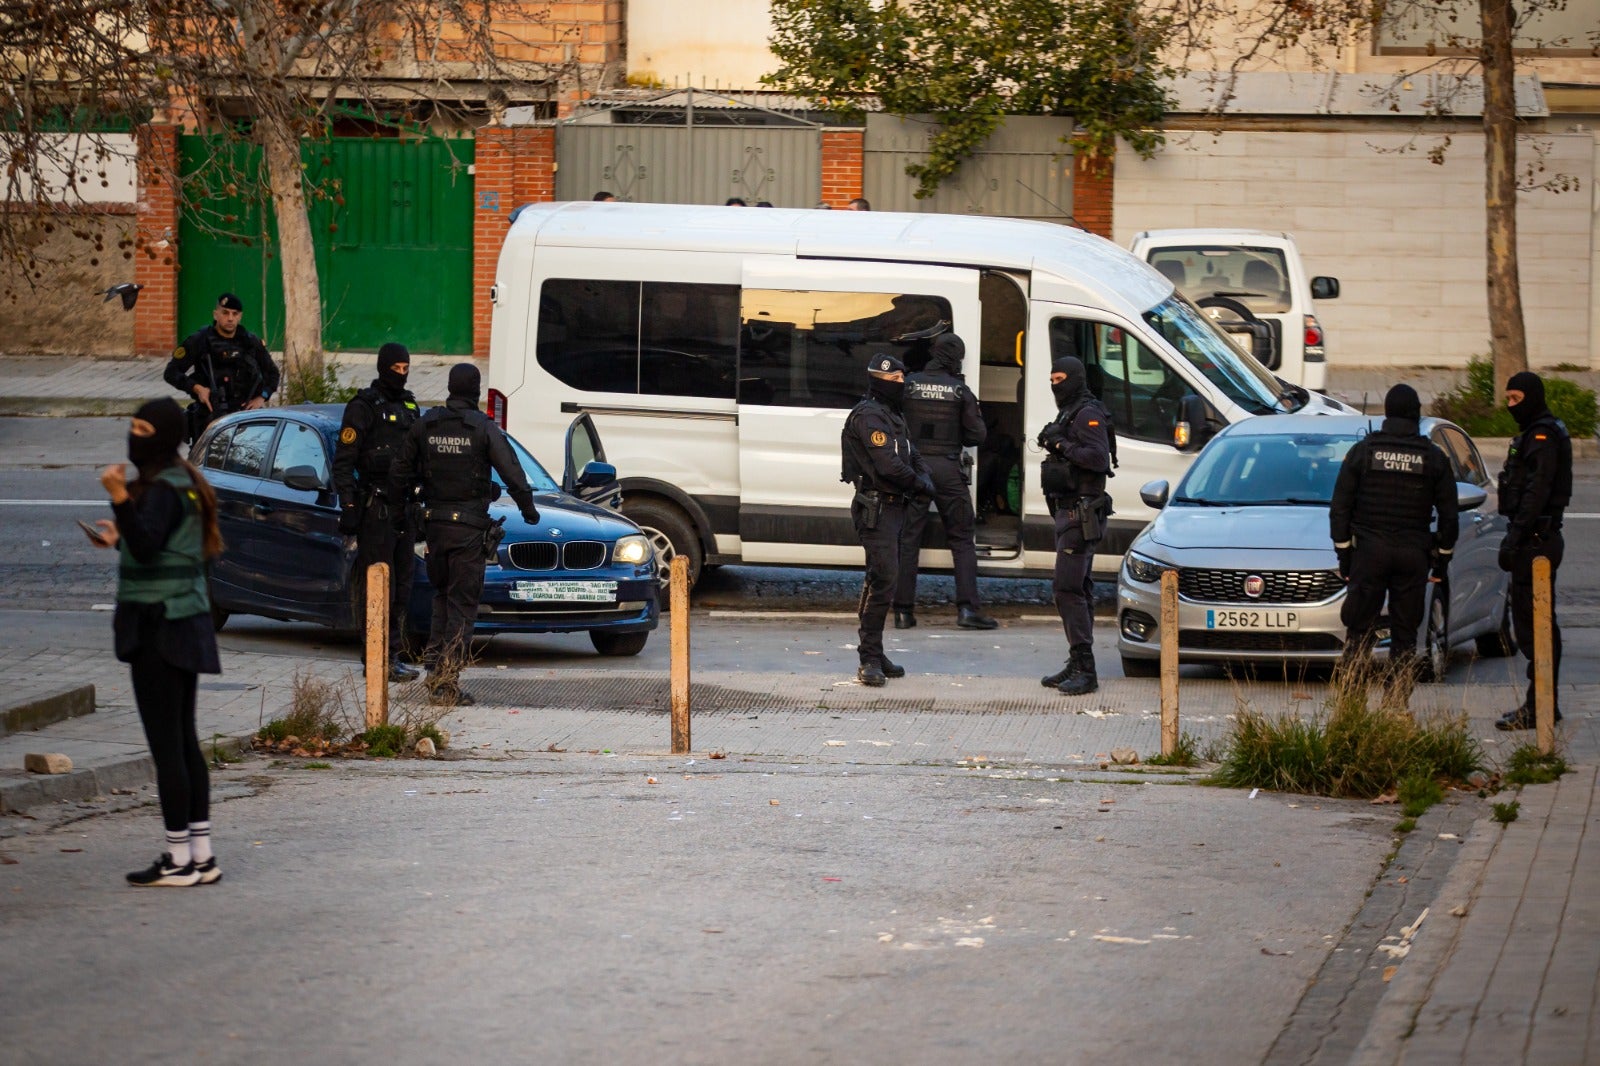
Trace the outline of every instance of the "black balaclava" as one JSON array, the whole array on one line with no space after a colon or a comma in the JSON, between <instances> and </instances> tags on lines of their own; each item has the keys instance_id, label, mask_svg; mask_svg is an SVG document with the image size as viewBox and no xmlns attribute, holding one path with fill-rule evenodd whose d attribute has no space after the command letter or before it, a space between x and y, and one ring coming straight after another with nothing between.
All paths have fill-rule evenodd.
<instances>
[{"instance_id":1,"label":"black balaclava","mask_svg":"<svg viewBox=\"0 0 1600 1066\"><path fill-rule=\"evenodd\" d=\"M1402 383L1394 386L1387 393L1385 399L1385 420L1403 420L1412 423L1411 429L1414 430L1421 417L1420 399L1414 388L1407 384Z\"/></svg>"},{"instance_id":2,"label":"black balaclava","mask_svg":"<svg viewBox=\"0 0 1600 1066\"><path fill-rule=\"evenodd\" d=\"M1506 385L1507 391L1522 391L1525 397L1519 404L1509 407L1509 411L1520 428L1525 429L1547 411L1544 383L1538 375L1530 371L1521 371L1511 376Z\"/></svg>"},{"instance_id":3,"label":"black balaclava","mask_svg":"<svg viewBox=\"0 0 1600 1066\"><path fill-rule=\"evenodd\" d=\"M475 406L479 399L481 388L481 377L478 369L473 363L458 363L451 368L448 375L448 393L451 398L460 398L470 400Z\"/></svg>"},{"instance_id":4,"label":"black balaclava","mask_svg":"<svg viewBox=\"0 0 1600 1066\"><path fill-rule=\"evenodd\" d=\"M389 342L380 347L377 358L378 382L380 387L392 393L397 394L405 390L408 375L391 369L396 364L403 363L410 364L410 353L404 345L394 342Z\"/></svg>"},{"instance_id":5,"label":"black balaclava","mask_svg":"<svg viewBox=\"0 0 1600 1066\"><path fill-rule=\"evenodd\" d=\"M928 372L942 372L954 375L960 375L965 354L965 346L960 337L949 333L938 335L932 342L926 368Z\"/></svg>"},{"instance_id":6,"label":"black balaclava","mask_svg":"<svg viewBox=\"0 0 1600 1066\"><path fill-rule=\"evenodd\" d=\"M869 394L896 410L900 408L904 387L904 381L894 381L877 375L905 371L904 363L895 355L875 355L868 362L869 375L868 384Z\"/></svg>"},{"instance_id":7,"label":"black balaclava","mask_svg":"<svg viewBox=\"0 0 1600 1066\"><path fill-rule=\"evenodd\" d=\"M1058 409L1064 409L1075 403L1087 394L1086 372L1083 364L1078 358L1071 356L1061 356L1053 360L1051 367L1052 373L1062 373L1066 375L1065 380L1051 385Z\"/></svg>"},{"instance_id":8,"label":"black balaclava","mask_svg":"<svg viewBox=\"0 0 1600 1066\"><path fill-rule=\"evenodd\" d=\"M143 437L128 433L128 457L146 477L176 462L185 434L185 417L183 409L173 399L163 398L146 402L136 412L134 417L152 424L155 431L152 436Z\"/></svg>"}]
</instances>

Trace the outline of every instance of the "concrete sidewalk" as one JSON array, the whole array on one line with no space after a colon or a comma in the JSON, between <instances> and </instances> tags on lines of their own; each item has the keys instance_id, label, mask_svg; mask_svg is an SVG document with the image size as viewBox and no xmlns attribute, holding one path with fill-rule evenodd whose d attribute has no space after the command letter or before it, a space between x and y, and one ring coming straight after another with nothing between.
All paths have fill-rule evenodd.
<instances>
[{"instance_id":1,"label":"concrete sidewalk","mask_svg":"<svg viewBox=\"0 0 1600 1066\"><path fill-rule=\"evenodd\" d=\"M144 401L166 395L179 396L161 377L167 361L163 358L67 356L0 356L0 415L63 416L131 415ZM486 373L488 360L415 354L410 373L410 388L423 405L442 404L447 395L446 381L449 367L464 361L474 361ZM328 354L342 385L366 386L375 376L375 356L367 353Z\"/></svg>"},{"instance_id":2,"label":"concrete sidewalk","mask_svg":"<svg viewBox=\"0 0 1600 1066\"><path fill-rule=\"evenodd\" d=\"M1441 892L1402 958L1372 953L1366 969L1396 968L1353 1059L1363 1063L1594 1062L1600 1047L1596 994L1600 971L1600 812L1593 803L1600 739L1600 685L1565 690L1562 744L1577 770L1556 784L1521 789L1521 818L1504 828L1484 812L1463 839ZM1114 747L1132 747L1145 758L1159 749L1158 691L1151 681L1107 680L1095 696L1071 702L1040 687L1035 678L913 674L882 689L866 689L820 663L806 662L783 674L742 671L696 672L693 750L808 764L950 765L1098 773ZM0 691L58 681L97 686L97 713L0 739L0 810L57 800L95 811L95 795L115 789L155 794L126 669L109 655L109 627L88 627L66 647L19 632L0 654ZM453 712L442 721L460 755L502 758L569 751L663 756L669 748L668 681L660 672L632 669L477 668L466 675L481 704ZM288 707L296 674L347 680L358 699L357 666L349 659L227 650L222 677L201 679L201 736L222 741L245 738ZM1323 686L1258 684L1241 689L1227 682L1197 680L1182 687L1183 728L1206 740L1222 736L1241 696L1258 710L1310 712L1320 706ZM1492 720L1518 693L1510 684L1419 687L1415 708L1464 708L1495 762L1532 735L1495 733ZM77 775L52 780L19 772L27 751L59 751L73 757ZM0 814L0 837L25 830L24 822ZM701 639L716 639L715 626L696 620Z\"/></svg>"}]
</instances>

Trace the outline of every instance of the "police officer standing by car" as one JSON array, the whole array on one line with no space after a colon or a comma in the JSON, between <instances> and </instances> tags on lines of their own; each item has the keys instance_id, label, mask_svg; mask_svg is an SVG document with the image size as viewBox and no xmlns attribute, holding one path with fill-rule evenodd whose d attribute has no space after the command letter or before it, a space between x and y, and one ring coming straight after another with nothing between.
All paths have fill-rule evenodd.
<instances>
[{"instance_id":1,"label":"police officer standing by car","mask_svg":"<svg viewBox=\"0 0 1600 1066\"><path fill-rule=\"evenodd\" d=\"M1329 509L1330 531L1342 575L1349 583L1340 618L1347 628L1345 663L1363 662L1371 651L1375 626L1387 598L1389 618L1390 664L1405 679L1415 670L1416 637L1423 620L1426 585L1431 581L1440 584L1436 594L1448 598L1447 574L1458 532L1457 490L1451 461L1440 448L1420 432L1421 402L1414 388L1402 383L1391 388L1385 398L1385 418L1378 431L1368 434L1347 452L1337 477Z\"/></svg>"},{"instance_id":2,"label":"police officer standing by car","mask_svg":"<svg viewBox=\"0 0 1600 1066\"><path fill-rule=\"evenodd\" d=\"M1509 573L1514 637L1528 659L1526 696L1522 705L1497 719L1496 727L1504 731L1535 728L1534 634L1532 566L1535 558L1546 557L1551 563L1552 689L1557 695L1562 651L1561 632L1556 620L1554 578L1564 556L1563 517L1571 498L1573 470L1571 438L1564 424L1548 409L1543 380L1536 374L1525 370L1508 378L1506 392L1509 409L1520 430L1509 446L1506 462L1499 478L1499 513L1508 519L1509 526L1499 553L1499 566ZM1558 705L1553 711L1556 722L1562 718Z\"/></svg>"},{"instance_id":3,"label":"police officer standing by car","mask_svg":"<svg viewBox=\"0 0 1600 1066\"><path fill-rule=\"evenodd\" d=\"M879 354L868 360L868 392L847 416L842 433L842 480L855 486L850 516L867 557L859 604L858 680L867 686L882 687L888 677L904 677L905 669L884 657L883 628L890 609L899 572L900 542L911 497L931 497L936 492L927 465L912 443L901 409L905 384L904 363L896 356Z\"/></svg>"},{"instance_id":4,"label":"police officer standing by car","mask_svg":"<svg viewBox=\"0 0 1600 1066\"><path fill-rule=\"evenodd\" d=\"M357 537L356 580L364 589L368 567L381 561L390 567L389 590L388 677L395 682L413 681L420 672L399 660L412 588L417 530L412 522L408 498L390 496L389 478L393 461L419 412L413 394L406 389L410 360L408 348L392 341L378 349L377 377L346 404L333 461L333 480L340 502L339 532Z\"/></svg>"},{"instance_id":5,"label":"police officer standing by car","mask_svg":"<svg viewBox=\"0 0 1600 1066\"><path fill-rule=\"evenodd\" d=\"M987 431L975 394L964 382L961 372L966 347L960 337L947 332L934 338L925 370L906 376L902 407L904 416L914 447L926 462L935 490L934 495L953 561L958 611L957 623L960 628L987 630L996 628L998 623L980 613L976 580L975 524L968 460L962 449L983 444ZM921 540L928 520L930 501L921 497L909 504L900 546L899 571L894 598L895 628L906 629L917 625L914 612Z\"/></svg>"},{"instance_id":6,"label":"police officer standing by car","mask_svg":"<svg viewBox=\"0 0 1600 1066\"><path fill-rule=\"evenodd\" d=\"M197 439L212 419L231 412L263 407L280 385L280 374L262 340L240 326L243 310L242 300L232 293L222 293L213 310L213 323L189 335L175 350L162 375L166 383L193 398L187 413L189 440Z\"/></svg>"},{"instance_id":7,"label":"police officer standing by car","mask_svg":"<svg viewBox=\"0 0 1600 1066\"><path fill-rule=\"evenodd\" d=\"M499 526L489 519L489 505L500 495L490 473L497 472L528 523L540 521L528 480L501 429L478 408L481 380L478 368L469 362L452 366L448 376L448 399L444 406L432 408L408 429L391 469L389 481L391 500L408 499L419 482L424 503L427 575L434 588L431 625L424 659L430 666L430 701L436 704L462 706L476 702L459 686L459 673L468 654L484 581L486 561L498 543Z\"/></svg>"},{"instance_id":8,"label":"police officer standing by car","mask_svg":"<svg viewBox=\"0 0 1600 1066\"><path fill-rule=\"evenodd\" d=\"M1040 679L1042 684L1072 696L1096 692L1098 685L1093 649L1093 559L1095 546L1102 537L1112 501L1105 491L1114 453L1110 418L1097 398L1089 391L1084 363L1070 355L1053 359L1050 380L1059 413L1039 434L1038 443L1048 453L1041 466L1041 486L1054 519L1056 551L1052 594L1068 640L1069 655L1061 670Z\"/></svg>"}]
</instances>

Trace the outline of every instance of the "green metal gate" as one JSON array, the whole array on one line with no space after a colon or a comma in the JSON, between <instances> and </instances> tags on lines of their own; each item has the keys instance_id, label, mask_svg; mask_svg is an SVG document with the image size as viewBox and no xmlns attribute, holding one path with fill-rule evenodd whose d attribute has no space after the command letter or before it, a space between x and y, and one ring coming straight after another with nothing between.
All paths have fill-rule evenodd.
<instances>
[{"instance_id":1,"label":"green metal gate","mask_svg":"<svg viewBox=\"0 0 1600 1066\"><path fill-rule=\"evenodd\" d=\"M472 350L473 234L473 179L467 174L476 148L471 140L341 138L304 144L302 155L309 179L310 217L321 291L325 346L330 350L374 350L391 339L421 353L470 354ZM281 278L276 251L276 223L262 190L259 149L187 135L181 145L187 194L180 224L179 337L207 323L219 292L236 291L246 303L245 325L276 349L282 346L284 316Z\"/></svg>"}]
</instances>

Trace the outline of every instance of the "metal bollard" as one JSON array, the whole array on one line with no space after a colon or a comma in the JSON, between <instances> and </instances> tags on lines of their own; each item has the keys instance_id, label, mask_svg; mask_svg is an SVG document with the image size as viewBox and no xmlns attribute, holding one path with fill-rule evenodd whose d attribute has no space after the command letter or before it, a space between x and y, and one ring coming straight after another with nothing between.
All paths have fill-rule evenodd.
<instances>
[{"instance_id":1,"label":"metal bollard","mask_svg":"<svg viewBox=\"0 0 1600 1066\"><path fill-rule=\"evenodd\" d=\"M1553 668L1553 604L1551 566L1549 559L1541 556L1534 559L1532 564L1534 631L1533 667L1534 671L1536 742L1540 753L1547 755L1554 751L1554 714L1555 698Z\"/></svg>"},{"instance_id":2,"label":"metal bollard","mask_svg":"<svg viewBox=\"0 0 1600 1066\"><path fill-rule=\"evenodd\" d=\"M1175 754L1179 744L1179 702L1178 689L1179 641L1178 602L1178 571L1170 568L1163 570L1161 577L1160 709L1161 723L1161 755L1168 756Z\"/></svg>"},{"instance_id":3,"label":"metal bollard","mask_svg":"<svg viewBox=\"0 0 1600 1066\"><path fill-rule=\"evenodd\" d=\"M388 724L388 677L389 565L381 562L369 565L366 576L366 728Z\"/></svg>"},{"instance_id":4,"label":"metal bollard","mask_svg":"<svg viewBox=\"0 0 1600 1066\"><path fill-rule=\"evenodd\" d=\"M669 586L671 650L670 680L671 692L671 750L673 754L687 754L691 747L690 716L690 650L688 560L680 555L672 559Z\"/></svg>"}]
</instances>

